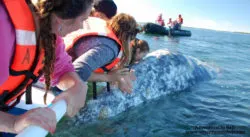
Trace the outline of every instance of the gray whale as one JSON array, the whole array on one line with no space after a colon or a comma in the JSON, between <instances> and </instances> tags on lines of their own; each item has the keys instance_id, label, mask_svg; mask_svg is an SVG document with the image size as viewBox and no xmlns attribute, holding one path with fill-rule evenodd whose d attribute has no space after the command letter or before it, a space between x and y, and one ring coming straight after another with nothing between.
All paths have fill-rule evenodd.
<instances>
[{"instance_id":1,"label":"gray whale","mask_svg":"<svg viewBox=\"0 0 250 137\"><path fill-rule=\"evenodd\" d=\"M83 123L94 121L99 119L103 119L112 117L128 109L128 108L136 106L144 102L158 97L167 94L184 90L200 82L210 80L215 78L217 73L214 68L211 67L205 63L198 60L192 57L176 53L171 53L167 50L157 50L147 55L143 61L133 66L137 78L133 85L133 92L130 94L122 93L119 89L115 88L111 88L111 92L104 92L98 95L96 100L89 100L79 114L73 118L71 122L72 122L76 125Z\"/></svg>"}]
</instances>

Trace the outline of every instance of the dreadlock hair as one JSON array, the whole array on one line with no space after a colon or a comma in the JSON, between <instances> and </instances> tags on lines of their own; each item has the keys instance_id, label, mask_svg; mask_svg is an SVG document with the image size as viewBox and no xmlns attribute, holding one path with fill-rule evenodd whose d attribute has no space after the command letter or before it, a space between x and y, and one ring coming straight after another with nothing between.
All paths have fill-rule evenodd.
<instances>
[{"instance_id":1,"label":"dreadlock hair","mask_svg":"<svg viewBox=\"0 0 250 137\"><path fill-rule=\"evenodd\" d=\"M56 36L52 31L51 15L54 13L59 17L63 19L72 19L77 17L84 13L91 5L93 2L93 0L38 0L38 2L34 5L34 9L39 18L40 30L40 35L38 39L39 46L40 50L44 50L45 55L43 72L44 72L45 81L46 87L46 92L44 96L44 103L46 100L47 93L50 88L51 75L54 70L55 55L56 43Z\"/></svg>"}]
</instances>

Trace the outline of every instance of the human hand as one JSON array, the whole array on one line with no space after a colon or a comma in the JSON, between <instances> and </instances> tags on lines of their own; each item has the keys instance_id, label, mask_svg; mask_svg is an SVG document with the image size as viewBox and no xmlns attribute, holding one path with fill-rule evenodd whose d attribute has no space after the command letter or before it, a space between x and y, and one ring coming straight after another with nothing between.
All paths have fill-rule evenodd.
<instances>
[{"instance_id":1,"label":"human hand","mask_svg":"<svg viewBox=\"0 0 250 137\"><path fill-rule=\"evenodd\" d=\"M56 128L57 121L56 120L56 115L54 111L49 108L45 107L47 108L37 108L30 110L23 114L19 116L16 116L14 124L14 131L17 133L19 133L27 127L31 125L35 125L39 126L53 134L55 132Z\"/></svg>"},{"instance_id":2,"label":"human hand","mask_svg":"<svg viewBox=\"0 0 250 137\"><path fill-rule=\"evenodd\" d=\"M60 100L65 100L67 104L67 114L70 118L71 117L75 116L82 107L84 107L85 103L87 90L87 86L86 83L78 82L78 83L63 92L54 99L52 103L54 103Z\"/></svg>"},{"instance_id":3,"label":"human hand","mask_svg":"<svg viewBox=\"0 0 250 137\"><path fill-rule=\"evenodd\" d=\"M113 77L114 81L118 82L118 87L121 91L129 93L133 92L132 91L132 80L133 82L136 78L134 74L134 70L131 70L131 71L127 68L122 68L124 69L114 70L112 72L108 73Z\"/></svg>"}]
</instances>

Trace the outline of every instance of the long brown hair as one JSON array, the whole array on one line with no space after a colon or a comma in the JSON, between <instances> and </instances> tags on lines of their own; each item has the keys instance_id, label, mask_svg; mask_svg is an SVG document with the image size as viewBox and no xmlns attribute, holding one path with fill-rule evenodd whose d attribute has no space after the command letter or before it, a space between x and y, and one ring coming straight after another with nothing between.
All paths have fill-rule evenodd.
<instances>
[{"instance_id":1,"label":"long brown hair","mask_svg":"<svg viewBox=\"0 0 250 137\"><path fill-rule=\"evenodd\" d=\"M92 3L94 1L92 0L38 0L38 4L32 6L36 7L34 9L39 17L40 31L40 35L38 39L39 43L39 48L45 51L45 55L44 66L43 70L45 79L46 89L46 93L44 99L45 101L46 99L46 95L48 91L50 88L51 75L54 70L55 55L56 43L56 36L52 31L51 14L54 13L59 17L63 19L72 19L77 17L84 13ZM32 2L27 2L30 3Z\"/></svg>"},{"instance_id":2,"label":"long brown hair","mask_svg":"<svg viewBox=\"0 0 250 137\"><path fill-rule=\"evenodd\" d=\"M123 55L121 59L121 64L120 62L119 67L122 67L129 64L131 59L131 54L129 45L130 41L128 41L129 38L134 39L138 31L137 26L136 20L131 16L127 14L123 13L120 13L112 18L111 20L107 22L107 26L112 30L121 42L124 50Z\"/></svg>"},{"instance_id":3,"label":"long brown hair","mask_svg":"<svg viewBox=\"0 0 250 137\"><path fill-rule=\"evenodd\" d=\"M140 52L149 52L150 49L149 48L148 42L144 40L142 40L135 38L137 39L132 40L131 43L132 51L132 55L130 64L133 64L136 60L135 61L136 57L136 53L137 49L140 49Z\"/></svg>"}]
</instances>

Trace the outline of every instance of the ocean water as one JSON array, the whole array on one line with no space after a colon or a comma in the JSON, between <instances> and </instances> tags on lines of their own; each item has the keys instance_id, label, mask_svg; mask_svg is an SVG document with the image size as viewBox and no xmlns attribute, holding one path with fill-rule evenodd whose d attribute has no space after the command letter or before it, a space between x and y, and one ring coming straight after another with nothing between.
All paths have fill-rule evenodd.
<instances>
[{"instance_id":1,"label":"ocean water","mask_svg":"<svg viewBox=\"0 0 250 137\"><path fill-rule=\"evenodd\" d=\"M192 37L186 37L170 38L168 37L139 34L137 38L147 40L150 45L151 52L161 49L168 49L168 51L192 57L204 62L215 69L217 73L216 78L211 80L195 84L184 90L174 92L146 101L135 107L130 108L123 112L113 117L104 120L100 120L90 123L83 123L79 125L69 127L63 124L58 127L57 132L54 136L67 137L101 137L103 136L112 137L193 137L203 136L236 137L234 136L246 137L250 136L250 60L250 35L226 32L221 32L209 30L188 28L192 33Z\"/></svg>"}]
</instances>

